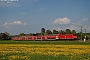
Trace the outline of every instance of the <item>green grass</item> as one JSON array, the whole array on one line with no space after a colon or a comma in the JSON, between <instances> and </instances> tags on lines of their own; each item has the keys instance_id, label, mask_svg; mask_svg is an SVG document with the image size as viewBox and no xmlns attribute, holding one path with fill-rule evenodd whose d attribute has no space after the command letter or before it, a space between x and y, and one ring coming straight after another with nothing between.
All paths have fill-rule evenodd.
<instances>
[{"instance_id":1,"label":"green grass","mask_svg":"<svg viewBox=\"0 0 90 60\"><path fill-rule=\"evenodd\" d=\"M90 42L82 42L70 41L14 41L11 40L7 41L0 41L0 44L51 44L58 45L56 44L69 45L90 45Z\"/></svg>"}]
</instances>

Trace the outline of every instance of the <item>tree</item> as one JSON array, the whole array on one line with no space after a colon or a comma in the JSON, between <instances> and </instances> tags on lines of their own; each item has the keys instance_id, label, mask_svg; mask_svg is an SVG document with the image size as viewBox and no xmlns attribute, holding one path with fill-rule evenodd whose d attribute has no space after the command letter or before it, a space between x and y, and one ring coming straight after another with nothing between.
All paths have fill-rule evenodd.
<instances>
[{"instance_id":1,"label":"tree","mask_svg":"<svg viewBox=\"0 0 90 60\"><path fill-rule=\"evenodd\" d=\"M61 34L65 34L65 31L61 30L60 33Z\"/></svg>"},{"instance_id":2,"label":"tree","mask_svg":"<svg viewBox=\"0 0 90 60\"><path fill-rule=\"evenodd\" d=\"M8 36L9 36L11 35L7 32L3 32Z\"/></svg>"},{"instance_id":3,"label":"tree","mask_svg":"<svg viewBox=\"0 0 90 60\"><path fill-rule=\"evenodd\" d=\"M11 40L10 34L8 32L4 32L2 35L2 39L5 40Z\"/></svg>"},{"instance_id":4,"label":"tree","mask_svg":"<svg viewBox=\"0 0 90 60\"><path fill-rule=\"evenodd\" d=\"M86 36L87 41L89 38L90 40L90 37L88 33Z\"/></svg>"},{"instance_id":5,"label":"tree","mask_svg":"<svg viewBox=\"0 0 90 60\"><path fill-rule=\"evenodd\" d=\"M83 40L85 37L84 33L80 32L76 34L78 38L79 39ZM81 33L82 33L82 34L81 35Z\"/></svg>"},{"instance_id":6,"label":"tree","mask_svg":"<svg viewBox=\"0 0 90 60\"><path fill-rule=\"evenodd\" d=\"M76 31L74 30L73 29L71 33L73 34L76 34Z\"/></svg>"},{"instance_id":7,"label":"tree","mask_svg":"<svg viewBox=\"0 0 90 60\"><path fill-rule=\"evenodd\" d=\"M44 35L45 31L45 28L42 28L41 30L41 34Z\"/></svg>"},{"instance_id":8,"label":"tree","mask_svg":"<svg viewBox=\"0 0 90 60\"><path fill-rule=\"evenodd\" d=\"M70 34L71 32L71 30L69 29L67 29L65 30L66 34Z\"/></svg>"},{"instance_id":9,"label":"tree","mask_svg":"<svg viewBox=\"0 0 90 60\"><path fill-rule=\"evenodd\" d=\"M30 33L29 36L32 36L34 34Z\"/></svg>"},{"instance_id":10,"label":"tree","mask_svg":"<svg viewBox=\"0 0 90 60\"><path fill-rule=\"evenodd\" d=\"M36 35L41 35L41 33L36 33Z\"/></svg>"},{"instance_id":11,"label":"tree","mask_svg":"<svg viewBox=\"0 0 90 60\"><path fill-rule=\"evenodd\" d=\"M58 30L57 32L54 28L53 33L54 34L58 34Z\"/></svg>"},{"instance_id":12,"label":"tree","mask_svg":"<svg viewBox=\"0 0 90 60\"><path fill-rule=\"evenodd\" d=\"M76 34L78 39L81 39L81 35L79 31L77 34Z\"/></svg>"},{"instance_id":13,"label":"tree","mask_svg":"<svg viewBox=\"0 0 90 60\"><path fill-rule=\"evenodd\" d=\"M12 38L5 33L1 33L1 39L4 40L12 40L10 39Z\"/></svg>"},{"instance_id":14,"label":"tree","mask_svg":"<svg viewBox=\"0 0 90 60\"><path fill-rule=\"evenodd\" d=\"M2 33L2 40L6 40L7 36L5 33Z\"/></svg>"},{"instance_id":15,"label":"tree","mask_svg":"<svg viewBox=\"0 0 90 60\"><path fill-rule=\"evenodd\" d=\"M2 38L2 36L0 32L0 41Z\"/></svg>"},{"instance_id":16,"label":"tree","mask_svg":"<svg viewBox=\"0 0 90 60\"><path fill-rule=\"evenodd\" d=\"M22 36L26 35L23 33L18 34L21 36Z\"/></svg>"},{"instance_id":17,"label":"tree","mask_svg":"<svg viewBox=\"0 0 90 60\"><path fill-rule=\"evenodd\" d=\"M47 30L46 33L47 34L52 34L51 30Z\"/></svg>"}]
</instances>

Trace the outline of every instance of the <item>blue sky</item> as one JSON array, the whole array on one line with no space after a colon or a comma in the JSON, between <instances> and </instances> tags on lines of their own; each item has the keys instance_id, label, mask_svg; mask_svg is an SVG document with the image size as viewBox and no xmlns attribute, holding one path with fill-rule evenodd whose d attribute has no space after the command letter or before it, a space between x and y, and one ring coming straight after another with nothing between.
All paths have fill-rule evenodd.
<instances>
[{"instance_id":1,"label":"blue sky","mask_svg":"<svg viewBox=\"0 0 90 60\"><path fill-rule=\"evenodd\" d=\"M46 30L48 29L52 30L55 29L59 31L60 30L64 30L68 28L72 30L74 29L78 32L80 32L80 28L82 25L83 29L83 33L85 28L88 31L86 32L90 32L90 25L89 27L90 23L90 0L23 0L13 1L9 3L5 1L0 0L0 32L8 32L12 35L22 33L22 32L27 33L35 33L40 32L42 27L46 29Z\"/></svg>"}]
</instances>

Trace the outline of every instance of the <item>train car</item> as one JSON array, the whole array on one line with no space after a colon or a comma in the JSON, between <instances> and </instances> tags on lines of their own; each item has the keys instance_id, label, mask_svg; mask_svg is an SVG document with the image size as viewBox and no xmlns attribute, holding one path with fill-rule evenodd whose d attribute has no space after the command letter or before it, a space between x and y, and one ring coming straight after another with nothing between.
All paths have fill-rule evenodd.
<instances>
[{"instance_id":1,"label":"train car","mask_svg":"<svg viewBox=\"0 0 90 60\"><path fill-rule=\"evenodd\" d=\"M55 40L59 39L58 36L58 35L53 34L51 35L47 35L45 36L45 40Z\"/></svg>"},{"instance_id":2,"label":"train car","mask_svg":"<svg viewBox=\"0 0 90 60\"><path fill-rule=\"evenodd\" d=\"M42 36L36 36L36 39L34 40L41 40L42 38Z\"/></svg>"},{"instance_id":3,"label":"train car","mask_svg":"<svg viewBox=\"0 0 90 60\"><path fill-rule=\"evenodd\" d=\"M20 37L13 37L12 40L20 40Z\"/></svg>"}]
</instances>

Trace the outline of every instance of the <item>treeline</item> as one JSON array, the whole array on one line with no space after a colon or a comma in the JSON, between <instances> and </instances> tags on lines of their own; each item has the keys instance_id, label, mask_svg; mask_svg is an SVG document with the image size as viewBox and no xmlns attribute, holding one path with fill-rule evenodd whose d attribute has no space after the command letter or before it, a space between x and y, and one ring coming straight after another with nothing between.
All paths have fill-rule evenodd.
<instances>
[{"instance_id":1,"label":"treeline","mask_svg":"<svg viewBox=\"0 0 90 60\"><path fill-rule=\"evenodd\" d=\"M65 31L63 30L58 31L54 29L52 30L54 31L49 30L45 30L45 28L41 28L41 32L35 33L29 33L27 34L23 33L23 32L17 35L13 35L16 36L33 36L40 35L44 35L57 34L73 34L77 36L78 38L78 40L83 39L85 38L86 35L86 38L86 39L90 39L90 33L86 33L78 32L77 34L76 30L74 30L66 29ZM5 40L7 40L12 39L10 38L14 36L9 36L11 35L7 32L3 33L4 34L0 33L0 39Z\"/></svg>"},{"instance_id":2,"label":"treeline","mask_svg":"<svg viewBox=\"0 0 90 60\"><path fill-rule=\"evenodd\" d=\"M11 40L11 37L9 33L7 32L3 32L5 33L0 33L0 40Z\"/></svg>"}]
</instances>

